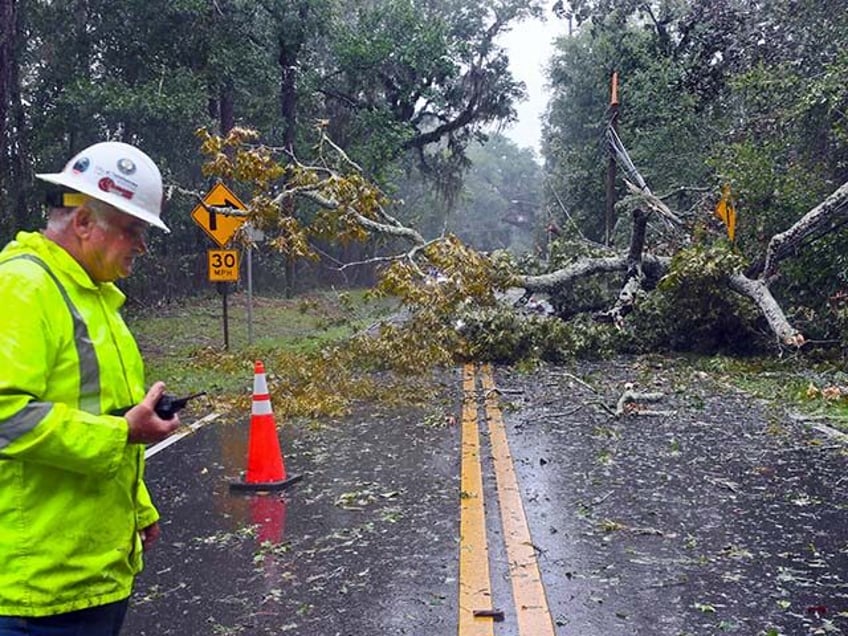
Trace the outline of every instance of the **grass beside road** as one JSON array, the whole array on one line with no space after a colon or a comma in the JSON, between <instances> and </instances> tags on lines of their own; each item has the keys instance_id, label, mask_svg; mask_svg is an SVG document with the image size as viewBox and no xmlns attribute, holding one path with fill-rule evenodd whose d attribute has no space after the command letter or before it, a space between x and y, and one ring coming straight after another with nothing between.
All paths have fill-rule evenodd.
<instances>
[{"instance_id":1,"label":"grass beside road","mask_svg":"<svg viewBox=\"0 0 848 636\"><path fill-rule=\"evenodd\" d=\"M205 391L211 396L201 407L205 411L249 413L254 360L264 360L276 413L289 417L305 416L314 420L343 413L355 400L423 401L434 395L423 370L420 378L397 378L394 374L375 372L375 360L359 360L344 343L398 309L394 301L369 299L364 291L339 292L323 291L288 299L254 296L252 304L252 341L248 343L248 309L245 294L233 294L228 299L228 349L224 349L223 297L212 295L163 306L129 310L126 317L138 341L146 363L148 383L164 379L170 393L181 395ZM713 356L690 358L690 369L722 384L732 385L756 399L793 405L799 412L829 420L834 426L848 432L848 375L833 363L812 364L802 358L769 357L754 359ZM661 362L665 357L658 354L652 357ZM650 387L650 377L644 377L645 385ZM649 376L657 370L643 371Z\"/></svg>"},{"instance_id":2,"label":"grass beside road","mask_svg":"<svg viewBox=\"0 0 848 636\"><path fill-rule=\"evenodd\" d=\"M158 380L166 381L168 393L182 395L206 390L215 409L226 411L230 407L243 408L245 400L249 400L253 381L254 360L264 360L270 385L287 374L302 374L307 366L320 363L320 350L345 341L391 313L395 306L394 301L369 299L363 291L345 292L318 292L290 299L253 296L250 310L252 330L249 330L247 297L243 294L231 294L227 300L228 349L224 345L223 298L217 295L190 299L173 304L127 311L127 321L139 344L146 366L148 384ZM275 363L291 365L297 368L275 368ZM333 379L327 378L323 384L330 385Z\"/></svg>"}]
</instances>

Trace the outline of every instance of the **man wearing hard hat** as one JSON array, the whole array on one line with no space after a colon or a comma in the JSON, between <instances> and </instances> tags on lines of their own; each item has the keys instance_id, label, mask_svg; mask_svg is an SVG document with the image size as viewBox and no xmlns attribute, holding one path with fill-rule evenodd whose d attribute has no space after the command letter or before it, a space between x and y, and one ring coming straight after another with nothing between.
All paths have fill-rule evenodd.
<instances>
[{"instance_id":1,"label":"man wearing hard hat","mask_svg":"<svg viewBox=\"0 0 848 636\"><path fill-rule=\"evenodd\" d=\"M50 198L47 225L42 232L20 232L0 253L0 330L0 636L115 636L121 629L134 576L142 569L142 552L159 536L158 515L143 481L144 444L165 439L179 424L179 418L161 419L153 410L165 387L158 381L145 393L142 359L135 341L118 311L126 298L113 282L130 274L135 258L146 251L145 232L150 225L169 231L161 219L162 179L154 162L139 149L120 142L95 143L72 158L60 173L36 175L60 188ZM123 415L109 415L132 405Z\"/></svg>"}]
</instances>

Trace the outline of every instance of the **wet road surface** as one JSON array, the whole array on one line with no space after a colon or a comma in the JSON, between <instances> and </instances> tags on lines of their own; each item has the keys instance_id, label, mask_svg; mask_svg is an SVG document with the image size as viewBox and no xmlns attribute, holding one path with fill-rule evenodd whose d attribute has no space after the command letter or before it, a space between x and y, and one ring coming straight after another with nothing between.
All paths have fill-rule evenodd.
<instances>
[{"instance_id":1,"label":"wet road surface","mask_svg":"<svg viewBox=\"0 0 848 636\"><path fill-rule=\"evenodd\" d=\"M582 636L720 634L827 634L848 632L848 541L845 448L790 420L785 413L692 371L633 360L541 368L531 374L495 369L496 391L476 390L491 606L503 612L504 621L477 619L496 636L540 636L519 630L522 607L514 602L515 557L506 546L484 397L497 398L551 623L556 633ZM406 634L463 636L461 621L461 505L468 496L462 484L462 372L458 369L445 380L443 403L420 409L367 408L323 427L298 429L281 422L281 445L289 475L302 474L304 479L282 494L232 494L227 484L245 468L249 416L237 423L212 422L149 459L147 483L162 514L162 540L146 558L146 570L138 579L124 635L289 634L310 636ZM664 394L653 415L611 416L626 381Z\"/></svg>"}]
</instances>

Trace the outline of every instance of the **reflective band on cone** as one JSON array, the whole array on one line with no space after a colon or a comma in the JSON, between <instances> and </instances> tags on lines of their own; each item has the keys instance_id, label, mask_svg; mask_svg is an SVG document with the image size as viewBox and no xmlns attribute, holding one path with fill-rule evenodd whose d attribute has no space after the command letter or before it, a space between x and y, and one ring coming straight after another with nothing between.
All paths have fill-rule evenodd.
<instances>
[{"instance_id":1,"label":"reflective band on cone","mask_svg":"<svg viewBox=\"0 0 848 636\"><path fill-rule=\"evenodd\" d=\"M263 361L256 361L255 366L252 409L248 448L247 471L243 481L230 482L230 489L252 491L275 490L283 489L300 480L301 476L288 477L281 451L270 400Z\"/></svg>"}]
</instances>

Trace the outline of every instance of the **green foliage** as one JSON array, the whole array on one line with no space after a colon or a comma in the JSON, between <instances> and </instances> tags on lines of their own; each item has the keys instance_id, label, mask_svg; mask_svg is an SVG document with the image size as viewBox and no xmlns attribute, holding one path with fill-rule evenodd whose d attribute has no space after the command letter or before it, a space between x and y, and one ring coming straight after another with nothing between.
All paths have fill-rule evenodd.
<instances>
[{"instance_id":1,"label":"green foliage","mask_svg":"<svg viewBox=\"0 0 848 636\"><path fill-rule=\"evenodd\" d=\"M583 233L590 238L599 239L604 233L603 203L604 199L603 168L606 158L603 142L604 113L606 109L607 97L601 88L607 85L609 64L596 55L595 43L589 36L581 34L558 42L558 51L552 62L549 77L553 91L542 149L550 169L546 184L548 191L553 191L579 225Z\"/></svg>"},{"instance_id":2,"label":"green foliage","mask_svg":"<svg viewBox=\"0 0 848 636\"><path fill-rule=\"evenodd\" d=\"M810 78L810 66L816 65L817 55L808 50L803 57L809 61L801 67L796 60L778 61L773 65L758 64L733 79L734 99L745 124L734 131L735 142L718 148L710 162L738 194L739 246L752 262L763 253L772 235L785 230L827 196L848 176L843 116L839 115L847 99L844 87L834 85L834 78L846 71L848 58L840 52L823 64L821 72ZM829 299L845 288L845 252L848 242L843 232L834 232L819 240L815 248L801 250L781 266L781 278L774 287L776 295L789 308L792 319L812 339L841 338L844 331L838 316L834 316Z\"/></svg>"},{"instance_id":3,"label":"green foliage","mask_svg":"<svg viewBox=\"0 0 848 636\"><path fill-rule=\"evenodd\" d=\"M532 315L525 315L502 306L460 314L457 324L458 329L467 342L467 354L470 359L505 364L516 364L536 360L555 362L581 358L595 358L611 355L625 345L626 337L583 315L567 322L561 320Z\"/></svg>"},{"instance_id":4,"label":"green foliage","mask_svg":"<svg viewBox=\"0 0 848 636\"><path fill-rule=\"evenodd\" d=\"M204 193L210 185L192 136L199 127L224 137L232 126L262 130L265 146L292 149L303 163L322 169L319 144L327 132L370 180L376 178L387 191L397 163L422 162L417 177L456 191L466 165L465 148L487 128L514 117L512 102L522 94L521 84L512 77L496 35L514 22L539 11L540 0L474 1L453 2L280 0L258 3L236 0L210 5L199 0L129 2L120 6L97 0L84 3L20 3L15 7L21 24L10 47L16 55L3 73L3 98L17 103L3 104L2 139L16 170L0 173L0 203L22 209L0 227L7 238L26 220L31 228L41 222L36 202L42 193L28 186L33 171L58 170L72 153L92 142L111 137L138 144L159 163L168 186L168 221L174 230L167 245L154 241L151 252L161 260L128 283L134 297L156 296L156 279L163 273L171 289L193 292L207 244L187 215L198 201L190 192ZM293 255L307 253L306 246L291 241L315 209L306 206L284 220L279 242ZM346 218L336 217L343 225L325 224L324 232L341 231L342 244L356 232ZM424 221L441 231L444 218L430 220L431 209L420 207ZM329 258L338 258L347 247L322 245ZM272 196L255 206L270 213ZM193 254L193 265L183 260Z\"/></svg>"},{"instance_id":5,"label":"green foliage","mask_svg":"<svg viewBox=\"0 0 848 636\"><path fill-rule=\"evenodd\" d=\"M538 0L354 0L350 2L297 0L207 2L189 0L112 3L95 0L83 3L16 3L20 26L11 32L14 72L2 69L4 170L0 172L0 202L13 206L1 231L39 222L38 192L28 185L33 171L58 169L73 151L106 137L138 143L158 161L169 185L166 218L175 233L151 240L151 255L124 286L137 303L180 296L203 282L206 239L187 215L212 178L225 178L250 201L251 219L269 235L278 260L265 248L263 275L290 284L296 277L293 259L391 253L398 244L392 238L364 245L367 224L387 220L386 210L423 228L407 258L387 259L379 294L397 294L414 313L406 325L386 325L386 339L364 340L359 351L374 368L414 369L416 346L432 362L473 355L508 358L506 342L518 348L514 357L552 357L614 346L633 347L639 339L593 326L582 335L555 322L518 318L493 309L493 291L507 285L517 266L540 272L545 266L526 257L485 259L468 248L527 250L541 243L538 168L532 157L495 135L488 146L475 145L494 124L509 122L524 88L511 74L496 35L546 5ZM676 192L668 203L702 226L710 212L697 198L729 182L737 198L739 229L735 249L694 247L680 254L656 297L641 303L635 317L658 347L714 349L751 342L751 307L722 286L723 276L745 264L758 264L769 236L786 228L848 177L848 88L848 14L820 2L785 0L754 4L684 0L578 0L557 5L576 19L577 33L559 40L549 75L553 91L544 140L548 205L563 230L599 240L604 234L604 185L610 70L620 76L619 130L631 157L655 193ZM848 237L836 231L783 264L774 291L809 335L844 338ZM618 281L598 276L559 293L552 301L563 313L609 303ZM457 331L454 319L474 305L495 331ZM548 268L566 266L587 252L551 243ZM334 207L277 198L283 188L332 198ZM192 134L199 127L208 164L203 172ZM324 281L343 277L335 266L320 274ZM393 210L385 192L408 200ZM623 218L615 237L620 248L626 238ZM521 219L533 232L500 222ZM341 151L328 151L330 137Z\"/></svg>"},{"instance_id":6,"label":"green foliage","mask_svg":"<svg viewBox=\"0 0 848 636\"><path fill-rule=\"evenodd\" d=\"M600 274L598 275L581 277L570 284L558 289L550 295L550 301L558 316L569 318L583 312L606 308L617 293L620 283L619 277ZM553 271L570 267L582 259L610 256L610 251L596 244L577 240L573 237L566 236L552 240L548 247L547 271Z\"/></svg>"},{"instance_id":7,"label":"green foliage","mask_svg":"<svg viewBox=\"0 0 848 636\"><path fill-rule=\"evenodd\" d=\"M701 353L714 353L720 351L744 353L754 351L763 346L762 332L758 331L758 312L750 302L729 289L726 279L730 274L739 271L744 260L724 242L709 248L698 245L678 252L673 259L669 272L660 282L656 291L639 304L629 323L635 339L643 350L691 351Z\"/></svg>"},{"instance_id":8,"label":"green foliage","mask_svg":"<svg viewBox=\"0 0 848 636\"><path fill-rule=\"evenodd\" d=\"M449 190L456 188L456 172L467 165L465 149L487 124L508 121L515 116L512 103L524 94L520 84L511 77L503 51L494 41L495 36L511 22L538 11L538 0L512 0L497 3L497 14L493 16L493 3L464 0L454 2L395 0L388 2L355 2L334 26L331 72L324 75L320 88L325 95L330 124L329 135L342 141L354 158L371 174L378 174L391 162L413 149L432 176Z\"/></svg>"},{"instance_id":9,"label":"green foliage","mask_svg":"<svg viewBox=\"0 0 848 636\"><path fill-rule=\"evenodd\" d=\"M848 15L823 3L782 0L766 3L706 2L582 0L557 4L579 27L574 35L559 40L549 75L553 91L543 148L551 173L546 180L585 235L596 240L603 236L604 169L608 156L602 134L608 117L609 73L616 69L620 79L619 133L636 166L654 193L676 193L665 199L677 212L693 218L690 227L702 226L712 210L696 189L718 191L724 183L733 187L738 218L736 247L756 274L771 236L788 228L848 179L848 141L845 115L848 95L843 79L848 68ZM790 318L813 338L842 338L842 323L828 299L839 298L845 286L845 232L832 232L823 239L812 236L799 252L781 264L780 279L770 286L779 302L790 309ZM744 328L726 323L742 300L727 301L730 295L709 293L702 304L684 305L685 316L719 317L718 333L705 334L704 348L727 346L735 339L727 335ZM668 287L638 311L653 313L652 324L670 312ZM691 347L684 329L671 345ZM627 231L614 233L617 247L624 247ZM673 324L662 322L657 343ZM623 197L619 178L617 198ZM714 283L700 278L709 289ZM741 313L740 323L750 323Z\"/></svg>"}]
</instances>

